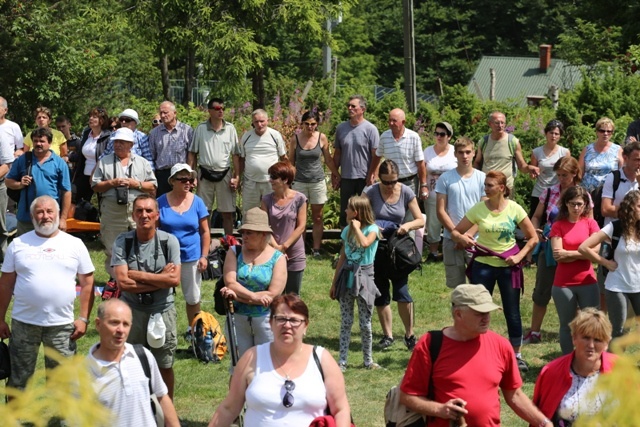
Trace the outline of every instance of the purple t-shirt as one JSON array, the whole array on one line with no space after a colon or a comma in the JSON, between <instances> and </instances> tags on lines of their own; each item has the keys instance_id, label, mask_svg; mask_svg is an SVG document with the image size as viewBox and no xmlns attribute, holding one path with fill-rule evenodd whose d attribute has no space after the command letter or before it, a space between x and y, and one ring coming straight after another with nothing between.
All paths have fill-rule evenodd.
<instances>
[{"instance_id":1,"label":"purple t-shirt","mask_svg":"<svg viewBox=\"0 0 640 427\"><path fill-rule=\"evenodd\" d=\"M201 253L201 240L199 226L201 218L208 218L209 214L205 205L201 198L195 195L192 204L186 212L180 214L171 208L165 193L157 199L159 207L160 219L160 229L176 236L180 244L180 254L181 262L193 262L199 260Z\"/></svg>"},{"instance_id":2,"label":"purple t-shirt","mask_svg":"<svg viewBox=\"0 0 640 427\"><path fill-rule=\"evenodd\" d=\"M288 239L296 227L299 208L308 201L305 195L296 191L293 199L286 206L279 206L274 203L273 193L263 196L262 200L266 206L269 219L269 224L273 231L273 238L280 244ZM301 271L305 269L306 265L306 258L303 234L294 244L290 246L286 252L287 258L287 271Z\"/></svg>"}]
</instances>

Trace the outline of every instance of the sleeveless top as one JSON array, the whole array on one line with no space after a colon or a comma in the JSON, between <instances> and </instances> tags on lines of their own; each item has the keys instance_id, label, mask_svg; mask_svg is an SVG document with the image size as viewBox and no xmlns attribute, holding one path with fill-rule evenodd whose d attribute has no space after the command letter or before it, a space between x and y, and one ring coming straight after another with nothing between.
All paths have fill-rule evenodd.
<instances>
[{"instance_id":1,"label":"sleeveless top","mask_svg":"<svg viewBox=\"0 0 640 427\"><path fill-rule=\"evenodd\" d=\"M320 139L322 134L319 132L318 142L314 148L307 150L301 147L298 139L298 135L295 135L296 141L296 173L294 181L297 181L307 183L316 183L324 180L325 176L323 167L321 162L322 152Z\"/></svg>"},{"instance_id":2,"label":"sleeveless top","mask_svg":"<svg viewBox=\"0 0 640 427\"><path fill-rule=\"evenodd\" d=\"M247 289L253 292L258 292L267 290L270 284L275 264L283 253L276 250L272 257L265 263L256 265L252 265L244 263L242 252L237 256L237 281ZM238 314L253 317L262 317L269 314L269 307L254 305L239 302L235 302L235 312Z\"/></svg>"},{"instance_id":3,"label":"sleeveless top","mask_svg":"<svg viewBox=\"0 0 640 427\"><path fill-rule=\"evenodd\" d=\"M284 385L286 378L274 369L270 351L271 342L256 346L256 368L254 376L247 388L245 394L246 406L245 425L250 426L270 427L291 426L308 426L314 418L323 415L327 405L325 384L311 353L306 368L300 377L290 379L295 384L295 388L290 392L294 399L293 405L288 409L282 403L286 391ZM322 357L323 347L317 347L318 359Z\"/></svg>"},{"instance_id":4,"label":"sleeveless top","mask_svg":"<svg viewBox=\"0 0 640 427\"><path fill-rule=\"evenodd\" d=\"M601 153L595 152L594 143L587 145L584 160L585 168L583 178L580 185L590 192L591 192L604 183L606 175L619 168L618 161L618 153L621 148L618 144L613 144L605 151Z\"/></svg>"},{"instance_id":5,"label":"sleeveless top","mask_svg":"<svg viewBox=\"0 0 640 427\"><path fill-rule=\"evenodd\" d=\"M556 151L551 156L547 156L544 152L544 146L540 146L533 149L533 154L537 159L540 172L535 182L532 192L532 197L540 197L542 193L552 186L558 184L558 181L556 173L553 169L556 162L561 158L566 156L569 151L567 148L558 145Z\"/></svg>"}]
</instances>

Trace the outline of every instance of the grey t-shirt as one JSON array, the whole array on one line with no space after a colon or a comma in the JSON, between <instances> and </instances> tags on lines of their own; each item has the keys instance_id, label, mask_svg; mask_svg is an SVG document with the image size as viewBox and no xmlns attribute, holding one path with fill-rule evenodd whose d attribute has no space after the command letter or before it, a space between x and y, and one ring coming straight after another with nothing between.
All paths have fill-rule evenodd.
<instances>
[{"instance_id":1,"label":"grey t-shirt","mask_svg":"<svg viewBox=\"0 0 640 427\"><path fill-rule=\"evenodd\" d=\"M341 150L341 177L347 179L365 179L372 159L372 152L377 149L379 142L379 133L377 128L373 124L366 120L355 126L353 126L348 120L337 126L334 147Z\"/></svg>"},{"instance_id":2,"label":"grey t-shirt","mask_svg":"<svg viewBox=\"0 0 640 427\"><path fill-rule=\"evenodd\" d=\"M397 202L393 204L386 203L382 197L380 190L380 184L377 183L363 190L363 194L369 198L377 222L378 221L390 221L397 225L401 225L402 224L410 202L416 197L412 189L402 183L401 193Z\"/></svg>"},{"instance_id":3,"label":"grey t-shirt","mask_svg":"<svg viewBox=\"0 0 640 427\"><path fill-rule=\"evenodd\" d=\"M142 242L135 240L135 229L121 234L117 237L113 246L111 266L128 265L129 269L154 273L159 273L169 263L181 265L179 242L175 236L158 229L154 238L146 242ZM150 304L140 304L138 294L122 291L121 297L129 306L137 310L149 313L161 313L172 307L175 299L173 287L152 292L153 300ZM133 239L128 258L126 256L125 243L127 238ZM167 257L165 258L162 248L161 241L167 241Z\"/></svg>"}]
</instances>

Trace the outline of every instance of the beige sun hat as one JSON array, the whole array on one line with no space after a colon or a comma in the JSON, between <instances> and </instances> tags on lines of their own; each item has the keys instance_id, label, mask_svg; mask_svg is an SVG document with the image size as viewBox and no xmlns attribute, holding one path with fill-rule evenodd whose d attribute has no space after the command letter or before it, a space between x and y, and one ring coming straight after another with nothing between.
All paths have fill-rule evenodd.
<instances>
[{"instance_id":1,"label":"beige sun hat","mask_svg":"<svg viewBox=\"0 0 640 427\"><path fill-rule=\"evenodd\" d=\"M244 216L242 226L237 230L240 231L247 230L252 231L272 233L272 230L269 225L268 217L267 213L258 207L254 207L256 208L249 209Z\"/></svg>"}]
</instances>

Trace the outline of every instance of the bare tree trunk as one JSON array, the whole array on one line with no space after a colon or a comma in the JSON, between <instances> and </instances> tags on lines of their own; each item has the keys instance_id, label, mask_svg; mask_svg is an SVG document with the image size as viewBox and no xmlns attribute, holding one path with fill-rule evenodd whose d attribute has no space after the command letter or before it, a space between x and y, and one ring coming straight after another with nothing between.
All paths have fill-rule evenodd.
<instances>
[{"instance_id":1,"label":"bare tree trunk","mask_svg":"<svg viewBox=\"0 0 640 427\"><path fill-rule=\"evenodd\" d=\"M260 69L252 73L252 91L254 96L253 109L264 108L266 103L266 96L264 86L264 70Z\"/></svg>"},{"instance_id":2,"label":"bare tree trunk","mask_svg":"<svg viewBox=\"0 0 640 427\"><path fill-rule=\"evenodd\" d=\"M161 54L160 61L160 66L162 85L163 95L163 99L171 101L170 91L169 68L168 70L169 63L168 54Z\"/></svg>"},{"instance_id":3,"label":"bare tree trunk","mask_svg":"<svg viewBox=\"0 0 640 427\"><path fill-rule=\"evenodd\" d=\"M188 107L188 105L191 100L192 90L194 86L195 74L195 50L192 46L188 50L185 67L185 84L183 93L182 102L183 106Z\"/></svg>"}]
</instances>

